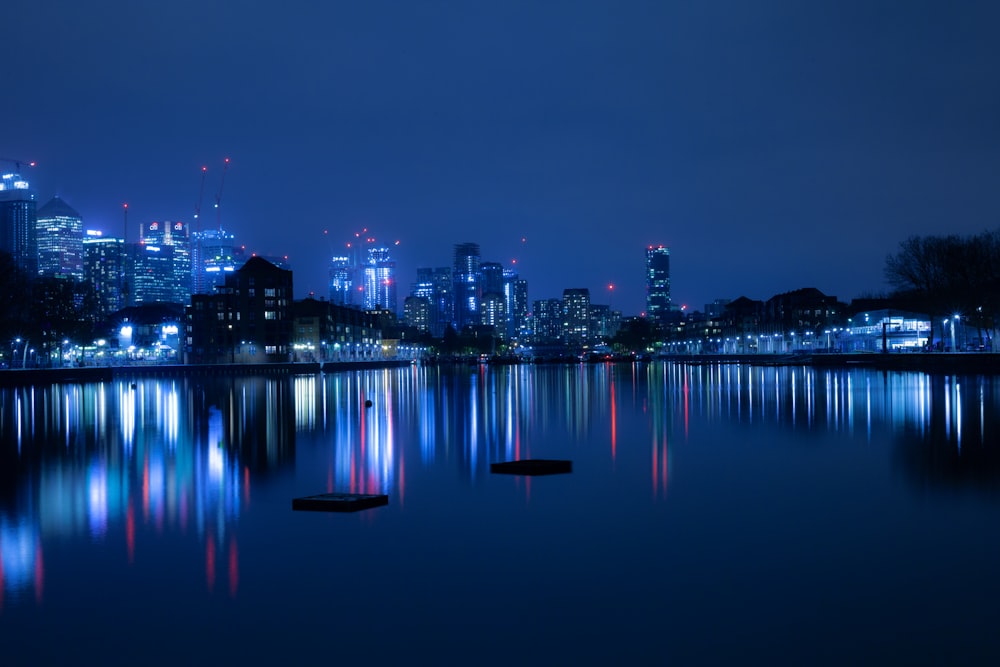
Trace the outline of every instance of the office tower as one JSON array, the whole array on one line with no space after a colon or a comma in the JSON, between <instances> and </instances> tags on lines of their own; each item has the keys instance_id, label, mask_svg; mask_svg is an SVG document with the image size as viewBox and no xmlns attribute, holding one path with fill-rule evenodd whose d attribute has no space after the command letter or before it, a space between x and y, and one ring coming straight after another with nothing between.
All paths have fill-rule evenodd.
<instances>
[{"instance_id":1,"label":"office tower","mask_svg":"<svg viewBox=\"0 0 1000 667\"><path fill-rule=\"evenodd\" d=\"M671 308L669 263L670 253L669 248L662 245L655 246L649 245L646 252L646 288L647 316L655 325L666 325Z\"/></svg>"},{"instance_id":2,"label":"office tower","mask_svg":"<svg viewBox=\"0 0 1000 667\"><path fill-rule=\"evenodd\" d=\"M504 271L502 265L496 262L482 262L480 266L481 286L481 298L482 306L480 310L480 323L496 327L498 334L507 337L507 318L506 299L504 293Z\"/></svg>"},{"instance_id":3,"label":"office tower","mask_svg":"<svg viewBox=\"0 0 1000 667\"><path fill-rule=\"evenodd\" d=\"M397 312L397 301L395 271L395 262L390 260L388 247L374 247L368 249L368 255L364 270L364 281L363 306L365 310L385 309L394 314Z\"/></svg>"},{"instance_id":4,"label":"office tower","mask_svg":"<svg viewBox=\"0 0 1000 667\"><path fill-rule=\"evenodd\" d=\"M412 295L429 299L428 329L434 337L441 337L449 324L451 324L454 311L452 287L452 273L450 268L446 267L437 268L417 268L417 281L413 286Z\"/></svg>"},{"instance_id":5,"label":"office tower","mask_svg":"<svg viewBox=\"0 0 1000 667\"><path fill-rule=\"evenodd\" d=\"M518 274L512 269L505 269L503 286L507 321L507 332L508 338L519 338L526 323L528 311L527 281L518 278Z\"/></svg>"},{"instance_id":6,"label":"office tower","mask_svg":"<svg viewBox=\"0 0 1000 667\"><path fill-rule=\"evenodd\" d=\"M132 250L134 279L131 283L133 290L131 303L135 304L159 302L186 303L190 301L192 282L191 244L187 224L182 222L162 222L154 221L142 229L141 240Z\"/></svg>"},{"instance_id":7,"label":"office tower","mask_svg":"<svg viewBox=\"0 0 1000 667\"><path fill-rule=\"evenodd\" d=\"M558 341L562 337L563 309L563 302L559 299L544 299L535 301L533 309L534 325L534 342L539 343L550 343Z\"/></svg>"},{"instance_id":8,"label":"office tower","mask_svg":"<svg viewBox=\"0 0 1000 667\"><path fill-rule=\"evenodd\" d=\"M477 243L461 243L454 246L453 292L454 302L454 324L459 331L466 326L476 325L480 323L479 312L482 293L480 267L480 249Z\"/></svg>"},{"instance_id":9,"label":"office tower","mask_svg":"<svg viewBox=\"0 0 1000 667\"><path fill-rule=\"evenodd\" d=\"M84 281L92 286L97 299L95 319L100 320L127 306L124 293L125 281L125 244L121 238L104 237L99 231L88 230L83 241L83 269Z\"/></svg>"},{"instance_id":10,"label":"office tower","mask_svg":"<svg viewBox=\"0 0 1000 667\"><path fill-rule=\"evenodd\" d=\"M590 297L588 288L581 289L565 289L563 296L563 334L567 343L573 345L583 345L590 341Z\"/></svg>"},{"instance_id":11,"label":"office tower","mask_svg":"<svg viewBox=\"0 0 1000 667\"><path fill-rule=\"evenodd\" d=\"M348 256L336 256L331 259L329 270L329 302L339 305L351 305L353 301L353 290L354 286L353 275L353 267Z\"/></svg>"},{"instance_id":12,"label":"office tower","mask_svg":"<svg viewBox=\"0 0 1000 667\"><path fill-rule=\"evenodd\" d=\"M0 175L0 250L10 253L16 265L33 278L38 273L38 259L36 217L36 195L30 188L28 181L20 176L19 169L12 172L6 172Z\"/></svg>"},{"instance_id":13,"label":"office tower","mask_svg":"<svg viewBox=\"0 0 1000 667\"><path fill-rule=\"evenodd\" d=\"M39 275L67 277L77 281L83 281L83 240L82 217L60 197L54 197L37 211L36 231L38 254L38 271Z\"/></svg>"},{"instance_id":14,"label":"office tower","mask_svg":"<svg viewBox=\"0 0 1000 667\"><path fill-rule=\"evenodd\" d=\"M155 303L183 303L187 300L176 300L177 292L174 277L174 247L166 245L156 245L140 243L131 243L125 245L126 267L124 292L127 304L131 306Z\"/></svg>"},{"instance_id":15,"label":"office tower","mask_svg":"<svg viewBox=\"0 0 1000 667\"><path fill-rule=\"evenodd\" d=\"M234 235L218 228L191 233L191 253L192 293L212 293L224 284L226 275L233 274L243 263L243 253L236 247Z\"/></svg>"}]
</instances>

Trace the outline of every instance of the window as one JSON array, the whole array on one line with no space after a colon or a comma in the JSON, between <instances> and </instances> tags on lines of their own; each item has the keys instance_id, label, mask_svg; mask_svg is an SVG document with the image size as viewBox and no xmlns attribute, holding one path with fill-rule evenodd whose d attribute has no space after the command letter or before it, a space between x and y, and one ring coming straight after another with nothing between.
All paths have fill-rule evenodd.
<instances>
[{"instance_id":1,"label":"window","mask_svg":"<svg viewBox=\"0 0 1000 667\"><path fill-rule=\"evenodd\" d=\"M275 311L265 311L265 320L273 320L277 319Z\"/></svg>"},{"instance_id":2,"label":"window","mask_svg":"<svg viewBox=\"0 0 1000 667\"><path fill-rule=\"evenodd\" d=\"M276 292L275 288L265 288L264 293L265 297L274 297L276 296Z\"/></svg>"},{"instance_id":3,"label":"window","mask_svg":"<svg viewBox=\"0 0 1000 667\"><path fill-rule=\"evenodd\" d=\"M266 345L265 348L265 354L276 354L277 351L276 346L272 345Z\"/></svg>"}]
</instances>

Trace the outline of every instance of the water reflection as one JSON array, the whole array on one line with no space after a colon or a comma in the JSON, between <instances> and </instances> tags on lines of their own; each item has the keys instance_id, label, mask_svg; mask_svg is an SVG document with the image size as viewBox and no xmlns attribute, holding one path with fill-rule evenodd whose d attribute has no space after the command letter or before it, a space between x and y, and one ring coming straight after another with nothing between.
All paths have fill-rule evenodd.
<instances>
[{"instance_id":1,"label":"water reflection","mask_svg":"<svg viewBox=\"0 0 1000 667\"><path fill-rule=\"evenodd\" d=\"M14 599L43 600L46 546L59 538L122 545L129 564L140 562L168 535L195 538L204 556L204 580L208 590L238 594L240 569L238 521L252 500L251 488L282 471L321 476L325 490L391 494L393 505L406 505L408 471L453 470L465 484L482 484L490 462L527 457L578 458L607 465L608 475L640 474L653 502L667 502L675 476L685 474L674 449L720 429L775 430L794 435L796 444L808 445L829 433L865 443L895 438L894 461L923 488L940 485L995 486L1000 474L998 380L989 378L785 367L656 364L555 367L426 367L275 378L161 380L0 390L0 608ZM307 443L305 461L297 461L296 441ZM531 484L518 482L529 498Z\"/></svg>"},{"instance_id":2,"label":"water reflection","mask_svg":"<svg viewBox=\"0 0 1000 667\"><path fill-rule=\"evenodd\" d=\"M43 545L52 540L80 538L103 543L123 537L127 560L131 565L166 534L193 534L204 543L206 581L214 589L218 560L229 570L228 591L234 595L238 586L238 546L235 525L250 496L250 473L276 469L295 460L291 397L284 381L256 379L241 381L147 381L9 389L0 393L0 434L3 443L0 460L0 588L16 598L32 588L40 602L44 585Z\"/></svg>"}]
</instances>

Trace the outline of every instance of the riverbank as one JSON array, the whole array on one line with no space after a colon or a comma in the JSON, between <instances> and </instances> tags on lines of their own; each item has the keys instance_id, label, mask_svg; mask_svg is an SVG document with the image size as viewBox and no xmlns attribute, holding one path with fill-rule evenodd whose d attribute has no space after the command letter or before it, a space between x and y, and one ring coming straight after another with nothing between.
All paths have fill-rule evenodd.
<instances>
[{"instance_id":1,"label":"riverbank","mask_svg":"<svg viewBox=\"0 0 1000 667\"><path fill-rule=\"evenodd\" d=\"M736 364L760 366L811 366L819 368L864 368L877 370L908 371L917 371L938 374L1000 374L1000 354L974 353L835 353L801 354L701 355L675 355L664 359L677 363L702 365L709 364Z\"/></svg>"},{"instance_id":2,"label":"riverbank","mask_svg":"<svg viewBox=\"0 0 1000 667\"><path fill-rule=\"evenodd\" d=\"M152 377L169 377L283 375L305 375L388 368L408 367L413 363L409 360L374 360L373 361L306 363L162 365L135 365L15 370L0 370L0 386L15 386L66 383L105 382L120 379ZM890 371L912 371L940 374L1000 375L1000 354L980 353L860 353L850 354L832 353L827 354L673 355L642 363L655 363L662 361L690 365L808 366L819 368L861 368ZM579 364L580 360L568 359L565 363ZM616 362L589 362L594 363L620 363Z\"/></svg>"},{"instance_id":3,"label":"riverbank","mask_svg":"<svg viewBox=\"0 0 1000 667\"><path fill-rule=\"evenodd\" d=\"M122 379L153 377L232 376L267 375L271 376L290 375L304 375L387 368L405 367L411 365L411 360L373 360L373 361L289 363L159 365L130 365L0 370L0 386L40 385L44 384L104 382Z\"/></svg>"}]
</instances>

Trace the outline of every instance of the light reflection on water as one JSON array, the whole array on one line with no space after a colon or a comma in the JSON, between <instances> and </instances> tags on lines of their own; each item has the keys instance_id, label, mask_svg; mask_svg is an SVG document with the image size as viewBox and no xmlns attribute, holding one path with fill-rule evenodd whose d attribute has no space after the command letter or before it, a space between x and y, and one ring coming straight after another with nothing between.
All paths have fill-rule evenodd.
<instances>
[{"instance_id":1,"label":"light reflection on water","mask_svg":"<svg viewBox=\"0 0 1000 667\"><path fill-rule=\"evenodd\" d=\"M314 376L215 379L197 378L5 389L0 392L2 447L0 526L0 614L31 601L45 607L47 552L57 543L113 544L133 567L165 541L198 544L205 588L235 599L241 587L241 524L257 487L282 484L291 491L315 483L308 491L389 493L395 506L406 506L407 483L454 470L467 488L484 484L490 462L518 458L572 458L589 466L644 478L650 504L670 503L670 487L687 473L674 450L691 442L704 448L722 433L751 433L758 429L793 435L802 446L829 435L860 443L891 442L893 460L919 488L976 486L995 493L997 476L998 380L987 378L784 367L657 364L647 366L411 368ZM529 501L532 482L519 480L517 486Z\"/></svg>"}]
</instances>

